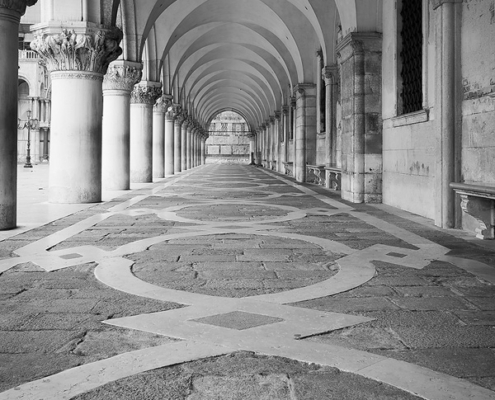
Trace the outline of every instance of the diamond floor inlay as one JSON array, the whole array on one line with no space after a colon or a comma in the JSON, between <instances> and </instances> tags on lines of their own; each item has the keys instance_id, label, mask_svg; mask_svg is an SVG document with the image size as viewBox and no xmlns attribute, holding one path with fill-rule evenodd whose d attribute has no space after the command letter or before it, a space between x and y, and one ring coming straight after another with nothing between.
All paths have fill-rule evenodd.
<instances>
[{"instance_id":1,"label":"diamond floor inlay","mask_svg":"<svg viewBox=\"0 0 495 400\"><path fill-rule=\"evenodd\" d=\"M241 330L251 329L252 328L276 323L285 321L283 319L271 317L263 315L249 313L237 311L207 317L193 320L192 321L209 325L222 327L230 329Z\"/></svg>"}]
</instances>

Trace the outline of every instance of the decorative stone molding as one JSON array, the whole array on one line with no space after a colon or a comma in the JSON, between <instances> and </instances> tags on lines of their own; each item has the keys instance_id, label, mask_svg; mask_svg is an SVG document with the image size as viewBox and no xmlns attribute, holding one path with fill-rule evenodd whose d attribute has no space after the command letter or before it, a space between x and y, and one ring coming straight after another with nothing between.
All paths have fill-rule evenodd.
<instances>
[{"instance_id":1,"label":"decorative stone molding","mask_svg":"<svg viewBox=\"0 0 495 400\"><path fill-rule=\"evenodd\" d=\"M31 44L31 49L37 52L43 60L48 71L82 71L105 74L110 63L115 60L122 54L122 49L118 46L123 36L122 32L117 28L110 30L99 30L95 32L79 33L65 29L61 33L55 34L49 34L39 33Z\"/></svg>"},{"instance_id":2,"label":"decorative stone molding","mask_svg":"<svg viewBox=\"0 0 495 400\"><path fill-rule=\"evenodd\" d=\"M433 8L434 10L446 3L461 3L464 1L462 0L431 0L432 2Z\"/></svg>"},{"instance_id":3,"label":"decorative stone molding","mask_svg":"<svg viewBox=\"0 0 495 400\"><path fill-rule=\"evenodd\" d=\"M274 124L276 119L276 115L272 115L270 116L269 117L269 122L270 124Z\"/></svg>"},{"instance_id":4,"label":"decorative stone molding","mask_svg":"<svg viewBox=\"0 0 495 400\"><path fill-rule=\"evenodd\" d=\"M0 9L5 9L13 11L19 13L21 16L25 14L26 8L28 6L32 6L37 3L38 0L0 0Z\"/></svg>"},{"instance_id":5,"label":"decorative stone molding","mask_svg":"<svg viewBox=\"0 0 495 400\"><path fill-rule=\"evenodd\" d=\"M133 90L131 93L131 104L145 104L153 106L158 98L162 95L162 90L160 86L146 86L138 84L139 85L135 85Z\"/></svg>"},{"instance_id":6,"label":"decorative stone molding","mask_svg":"<svg viewBox=\"0 0 495 400\"><path fill-rule=\"evenodd\" d=\"M112 63L109 67L103 81L103 90L121 90L131 92L136 84L140 82L142 75L142 66L138 64L132 65L125 62L124 63L114 64Z\"/></svg>"},{"instance_id":7,"label":"decorative stone molding","mask_svg":"<svg viewBox=\"0 0 495 400\"><path fill-rule=\"evenodd\" d=\"M286 105L282 107L282 112L284 116L287 116L289 112L290 108L288 105Z\"/></svg>"},{"instance_id":8,"label":"decorative stone molding","mask_svg":"<svg viewBox=\"0 0 495 400\"><path fill-rule=\"evenodd\" d=\"M281 119L281 111L275 111L275 113L274 118L278 121L282 120Z\"/></svg>"},{"instance_id":9,"label":"decorative stone molding","mask_svg":"<svg viewBox=\"0 0 495 400\"><path fill-rule=\"evenodd\" d=\"M103 76L100 74L96 74L92 72L80 71L54 71L51 75L51 80L62 79L81 79L99 81L103 81Z\"/></svg>"}]
</instances>

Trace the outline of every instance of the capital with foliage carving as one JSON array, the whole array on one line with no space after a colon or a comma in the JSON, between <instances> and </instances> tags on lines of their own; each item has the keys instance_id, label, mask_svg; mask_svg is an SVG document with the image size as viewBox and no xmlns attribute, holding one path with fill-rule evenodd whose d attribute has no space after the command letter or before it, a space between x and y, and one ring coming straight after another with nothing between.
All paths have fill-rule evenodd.
<instances>
[{"instance_id":1,"label":"capital with foliage carving","mask_svg":"<svg viewBox=\"0 0 495 400\"><path fill-rule=\"evenodd\" d=\"M21 16L25 14L27 5L28 6L32 6L37 3L37 0L0 0L0 9L5 9L19 13L20 15Z\"/></svg>"},{"instance_id":2,"label":"capital with foliage carving","mask_svg":"<svg viewBox=\"0 0 495 400\"><path fill-rule=\"evenodd\" d=\"M167 95L162 95L164 96L159 97L156 102L154 106L154 111L160 113L166 113L172 104L172 102L171 98Z\"/></svg>"},{"instance_id":3,"label":"capital with foliage carving","mask_svg":"<svg viewBox=\"0 0 495 400\"><path fill-rule=\"evenodd\" d=\"M136 84L140 82L142 75L142 65L137 63L120 62L116 63L111 63L103 80L103 90L122 90L130 93Z\"/></svg>"},{"instance_id":4,"label":"capital with foliage carving","mask_svg":"<svg viewBox=\"0 0 495 400\"><path fill-rule=\"evenodd\" d=\"M173 103L169 108L166 114L166 118L169 120L175 120L176 124L180 125L182 124L185 117L184 116L184 112L181 105L179 104Z\"/></svg>"},{"instance_id":5,"label":"capital with foliage carving","mask_svg":"<svg viewBox=\"0 0 495 400\"><path fill-rule=\"evenodd\" d=\"M51 34L39 33L31 44L31 48L38 53L43 60L49 72L62 71L78 71L98 73L103 75L106 73L110 63L115 60L122 54L122 49L118 46L123 36L122 31L116 27L110 30L98 30L94 32L80 33L76 33L72 30L64 29L61 33L55 34Z\"/></svg>"},{"instance_id":6,"label":"capital with foliage carving","mask_svg":"<svg viewBox=\"0 0 495 400\"><path fill-rule=\"evenodd\" d=\"M282 107L282 112L284 116L287 116L289 112L290 107L287 105L286 105Z\"/></svg>"},{"instance_id":7,"label":"capital with foliage carving","mask_svg":"<svg viewBox=\"0 0 495 400\"><path fill-rule=\"evenodd\" d=\"M138 84L139 85L135 85L133 90L131 93L131 104L144 104L153 106L158 98L162 95L162 88L159 86L150 86Z\"/></svg>"},{"instance_id":8,"label":"capital with foliage carving","mask_svg":"<svg viewBox=\"0 0 495 400\"><path fill-rule=\"evenodd\" d=\"M297 97L294 96L290 97L290 107L292 108L296 108L297 103L296 98Z\"/></svg>"},{"instance_id":9,"label":"capital with foliage carving","mask_svg":"<svg viewBox=\"0 0 495 400\"><path fill-rule=\"evenodd\" d=\"M275 111L275 115L274 116L277 121L280 121L281 119L281 111Z\"/></svg>"}]
</instances>

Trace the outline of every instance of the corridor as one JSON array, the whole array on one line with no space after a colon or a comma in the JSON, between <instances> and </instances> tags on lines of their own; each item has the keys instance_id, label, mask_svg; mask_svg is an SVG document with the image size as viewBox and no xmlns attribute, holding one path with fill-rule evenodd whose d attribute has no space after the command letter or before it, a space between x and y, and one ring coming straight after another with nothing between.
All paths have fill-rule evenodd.
<instances>
[{"instance_id":1,"label":"corridor","mask_svg":"<svg viewBox=\"0 0 495 400\"><path fill-rule=\"evenodd\" d=\"M315 185L295 183L295 179L254 166L209 164L148 184L141 184L109 201L85 206L78 211L34 229L23 229L0 242L0 400L27 399L271 399L303 400L316 399L495 399L495 253L492 242L475 240L464 232L440 230L427 220L384 205L352 204L344 201L334 192Z\"/></svg>"}]
</instances>

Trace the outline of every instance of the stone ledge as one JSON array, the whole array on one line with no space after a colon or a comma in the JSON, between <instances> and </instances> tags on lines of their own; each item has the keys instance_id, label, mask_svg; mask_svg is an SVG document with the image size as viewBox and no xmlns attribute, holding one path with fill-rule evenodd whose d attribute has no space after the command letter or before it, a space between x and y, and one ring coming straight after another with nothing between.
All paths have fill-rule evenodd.
<instances>
[{"instance_id":1,"label":"stone ledge","mask_svg":"<svg viewBox=\"0 0 495 400\"><path fill-rule=\"evenodd\" d=\"M393 128L402 126L415 124L419 123L428 122L429 120L429 110L422 110L420 111L391 118Z\"/></svg>"}]
</instances>

